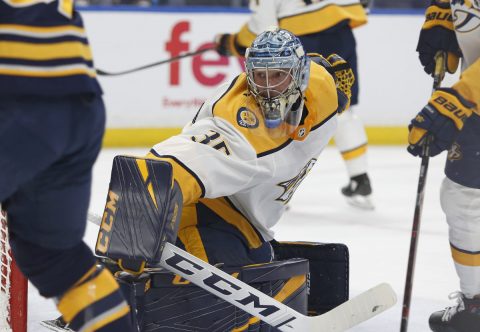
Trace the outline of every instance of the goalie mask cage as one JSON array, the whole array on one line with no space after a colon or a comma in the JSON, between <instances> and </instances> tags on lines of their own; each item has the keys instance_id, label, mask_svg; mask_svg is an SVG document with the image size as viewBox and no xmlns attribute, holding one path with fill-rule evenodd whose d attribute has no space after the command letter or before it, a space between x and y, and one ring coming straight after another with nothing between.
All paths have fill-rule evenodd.
<instances>
[{"instance_id":1,"label":"goalie mask cage","mask_svg":"<svg viewBox=\"0 0 480 332\"><path fill-rule=\"evenodd\" d=\"M1 226L0 235L1 257L1 267L0 300L0 332L27 332L27 306L28 286L26 278L20 272L12 256L8 239L8 232L6 214L0 207L0 218Z\"/></svg>"}]
</instances>

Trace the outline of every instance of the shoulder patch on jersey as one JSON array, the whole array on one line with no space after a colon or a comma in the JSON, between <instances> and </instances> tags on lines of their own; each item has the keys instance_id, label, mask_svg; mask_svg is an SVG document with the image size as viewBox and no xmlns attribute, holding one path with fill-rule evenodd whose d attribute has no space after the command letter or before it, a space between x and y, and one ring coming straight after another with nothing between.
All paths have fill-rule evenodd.
<instances>
[{"instance_id":1,"label":"shoulder patch on jersey","mask_svg":"<svg viewBox=\"0 0 480 332\"><path fill-rule=\"evenodd\" d=\"M238 111L237 112L237 122L239 126L246 128L257 128L259 125L259 121L255 114L247 108L245 107L240 107Z\"/></svg>"}]
</instances>

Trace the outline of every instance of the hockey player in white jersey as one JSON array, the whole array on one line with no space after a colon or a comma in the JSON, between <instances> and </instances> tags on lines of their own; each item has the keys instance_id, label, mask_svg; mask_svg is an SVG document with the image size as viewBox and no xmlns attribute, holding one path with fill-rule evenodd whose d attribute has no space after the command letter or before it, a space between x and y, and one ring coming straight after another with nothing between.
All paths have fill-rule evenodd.
<instances>
[{"instance_id":1,"label":"hockey player in white jersey","mask_svg":"<svg viewBox=\"0 0 480 332\"><path fill-rule=\"evenodd\" d=\"M299 39L287 30L275 28L261 33L246 51L245 70L204 103L192 121L178 134L154 146L145 158L118 156L114 159L108 197L96 246L96 254L116 263L114 269L120 268L130 273L116 275L132 309L132 319L141 331L151 331L160 325L169 331L185 325L186 330L233 331L271 331L270 327L209 295L185 287L173 276L165 276L155 268L165 242L170 242L209 263L236 274L239 279L249 282L301 313L320 314L348 300L348 249L343 244L293 243L276 243L271 229L278 221L295 191L314 165L319 155L335 132L338 114L348 106L353 72L337 54L325 59L319 55L307 56ZM307 298L307 275L310 271L311 284ZM172 305L170 293L177 303ZM146 270L152 275L142 275Z\"/></svg>"},{"instance_id":2,"label":"hockey player in white jersey","mask_svg":"<svg viewBox=\"0 0 480 332\"><path fill-rule=\"evenodd\" d=\"M352 29L367 23L366 12L359 0L336 0L332 1L252 0L250 6L252 14L247 23L243 25L239 32L234 34L225 33L219 34L216 38L218 52L223 55L242 56L256 35L270 26L278 26L294 33L301 41L306 53L318 53L326 56L333 53L338 54L349 63L356 78L358 77L357 67L356 44ZM362 121L355 113L355 106L358 102L359 83L357 78L352 88L351 108L338 117L338 129L334 136L335 142L344 160L350 180L347 186L343 187L341 191L349 203L360 208L372 209L374 207L370 197L372 190L368 175L367 154L367 138Z\"/></svg>"},{"instance_id":3,"label":"hockey player in white jersey","mask_svg":"<svg viewBox=\"0 0 480 332\"><path fill-rule=\"evenodd\" d=\"M430 155L434 156L445 150L449 150L445 170L446 177L441 186L441 204L449 226L449 236L451 251L457 273L460 279L460 292L452 293L451 298L457 299L457 304L444 310L433 313L428 321L433 332L467 332L480 331L480 138L480 0L453 0L449 1L433 0L426 13L426 20L421 32L417 50L426 72L431 74L434 67L434 57L437 51L443 51L448 53L447 70L454 73L459 62L457 57L461 56L463 61L461 79L450 88L441 88L434 92L427 105L411 122L409 138L409 152L417 156L421 155L422 147L428 134L434 138L430 146Z\"/></svg>"},{"instance_id":4,"label":"hockey player in white jersey","mask_svg":"<svg viewBox=\"0 0 480 332\"><path fill-rule=\"evenodd\" d=\"M183 212L178 235L178 245L195 255L213 264L220 262L234 266L265 262L272 260L272 251L269 241L273 239L272 226L276 224L298 186L314 165L319 155L335 132L338 110L343 108L348 101L344 94L337 92L335 81L326 69L313 61L305 54L299 39L286 30L276 29L260 34L246 53L246 72L239 75L230 83L222 87L214 97L204 103L190 125L186 126L180 135L175 136L154 146L148 157L166 161L171 164L183 195Z\"/></svg>"}]
</instances>

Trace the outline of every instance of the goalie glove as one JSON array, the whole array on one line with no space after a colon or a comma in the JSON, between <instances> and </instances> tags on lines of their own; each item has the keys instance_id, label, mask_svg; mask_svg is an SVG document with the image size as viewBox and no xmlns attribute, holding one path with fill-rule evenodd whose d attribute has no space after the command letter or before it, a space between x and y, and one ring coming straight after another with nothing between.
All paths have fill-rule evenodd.
<instances>
[{"instance_id":1,"label":"goalie glove","mask_svg":"<svg viewBox=\"0 0 480 332\"><path fill-rule=\"evenodd\" d=\"M235 44L235 35L233 34L217 34L214 41L215 45L216 52L223 56L240 56L241 54L240 55L241 50L236 48L241 48Z\"/></svg>"},{"instance_id":2,"label":"goalie glove","mask_svg":"<svg viewBox=\"0 0 480 332\"><path fill-rule=\"evenodd\" d=\"M336 83L337 89L344 93L348 97L348 101L344 108L346 111L349 107L352 93L351 90L354 83L355 79L352 68L350 66L343 58L336 54L332 54L327 57L327 61L330 63L331 67L327 69L334 78Z\"/></svg>"},{"instance_id":3,"label":"goalie glove","mask_svg":"<svg viewBox=\"0 0 480 332\"><path fill-rule=\"evenodd\" d=\"M416 49L419 54L420 61L426 73L432 75L435 67L435 54L439 51L444 51L447 55L446 63L448 72L453 73L457 70L459 59L462 55L455 33L449 0L432 0L430 5L427 9L425 14L426 18L421 30L418 44Z\"/></svg>"},{"instance_id":4,"label":"goalie glove","mask_svg":"<svg viewBox=\"0 0 480 332\"><path fill-rule=\"evenodd\" d=\"M474 104L464 99L458 92L451 88L440 88L433 93L428 103L417 115L411 122L409 126L409 133L408 142L409 140L408 152L415 156L422 156L423 145L426 141L427 135L430 135L433 139L430 145L429 156L434 156L445 150L449 149L458 134L463 128L465 122L473 113Z\"/></svg>"}]
</instances>

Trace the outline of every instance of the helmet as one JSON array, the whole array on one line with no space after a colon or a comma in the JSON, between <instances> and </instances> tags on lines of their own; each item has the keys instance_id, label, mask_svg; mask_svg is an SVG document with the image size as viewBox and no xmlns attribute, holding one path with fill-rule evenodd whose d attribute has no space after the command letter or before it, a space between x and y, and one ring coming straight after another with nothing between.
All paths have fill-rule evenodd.
<instances>
[{"instance_id":1,"label":"helmet","mask_svg":"<svg viewBox=\"0 0 480 332\"><path fill-rule=\"evenodd\" d=\"M250 47L246 51L245 58L245 66L249 91L254 97L262 112L267 128L277 128L285 121L293 131L299 124L302 114L304 98L304 93L308 85L310 62L299 39L287 30L275 28L266 31L257 36Z\"/></svg>"}]
</instances>

